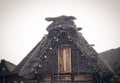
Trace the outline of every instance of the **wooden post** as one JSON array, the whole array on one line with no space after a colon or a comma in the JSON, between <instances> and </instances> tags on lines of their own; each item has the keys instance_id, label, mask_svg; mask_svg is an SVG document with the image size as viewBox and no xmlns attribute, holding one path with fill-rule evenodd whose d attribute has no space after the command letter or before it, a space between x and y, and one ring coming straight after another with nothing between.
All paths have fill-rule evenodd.
<instances>
[{"instance_id":1,"label":"wooden post","mask_svg":"<svg viewBox=\"0 0 120 83\"><path fill-rule=\"evenodd\" d=\"M75 75L71 74L71 79L72 83L74 80L74 76Z\"/></svg>"},{"instance_id":2,"label":"wooden post","mask_svg":"<svg viewBox=\"0 0 120 83\"><path fill-rule=\"evenodd\" d=\"M3 83L5 83L5 75L3 75Z\"/></svg>"},{"instance_id":3,"label":"wooden post","mask_svg":"<svg viewBox=\"0 0 120 83\"><path fill-rule=\"evenodd\" d=\"M40 83L40 78L37 74L37 83Z\"/></svg>"},{"instance_id":4,"label":"wooden post","mask_svg":"<svg viewBox=\"0 0 120 83\"><path fill-rule=\"evenodd\" d=\"M39 80L37 80L37 83L39 83Z\"/></svg>"},{"instance_id":5,"label":"wooden post","mask_svg":"<svg viewBox=\"0 0 120 83\"><path fill-rule=\"evenodd\" d=\"M53 80L54 77L53 76L55 75L51 74L51 83L53 83L54 79Z\"/></svg>"},{"instance_id":6,"label":"wooden post","mask_svg":"<svg viewBox=\"0 0 120 83\"><path fill-rule=\"evenodd\" d=\"M94 73L96 74L93 74L93 83L101 83L101 79L99 77L98 73Z\"/></svg>"}]
</instances>

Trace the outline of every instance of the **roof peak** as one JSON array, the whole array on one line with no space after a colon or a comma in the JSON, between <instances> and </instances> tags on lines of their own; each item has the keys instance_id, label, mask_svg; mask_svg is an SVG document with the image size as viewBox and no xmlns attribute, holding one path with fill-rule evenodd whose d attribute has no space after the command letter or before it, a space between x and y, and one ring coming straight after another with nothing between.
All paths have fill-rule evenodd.
<instances>
[{"instance_id":1,"label":"roof peak","mask_svg":"<svg viewBox=\"0 0 120 83\"><path fill-rule=\"evenodd\" d=\"M52 21L56 22L57 21L69 20L73 20L77 19L73 16L69 16L63 15L62 16L54 17L48 17L44 19L47 21Z\"/></svg>"},{"instance_id":2,"label":"roof peak","mask_svg":"<svg viewBox=\"0 0 120 83\"><path fill-rule=\"evenodd\" d=\"M47 17L46 20L49 21L54 21L47 27L47 31L50 31L56 28L56 29L63 28L63 29L71 27L74 28L76 28L76 26L73 20L77 19L73 16L69 16L61 15L63 16L55 17Z\"/></svg>"}]
</instances>

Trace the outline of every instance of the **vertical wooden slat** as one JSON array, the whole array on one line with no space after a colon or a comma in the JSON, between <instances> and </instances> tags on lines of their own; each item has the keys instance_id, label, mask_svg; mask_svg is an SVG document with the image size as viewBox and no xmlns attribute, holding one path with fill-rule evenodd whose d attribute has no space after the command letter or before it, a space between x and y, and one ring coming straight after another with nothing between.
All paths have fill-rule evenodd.
<instances>
[{"instance_id":1,"label":"vertical wooden slat","mask_svg":"<svg viewBox=\"0 0 120 83\"><path fill-rule=\"evenodd\" d=\"M66 70L67 72L71 72L71 49L70 48L66 48Z\"/></svg>"},{"instance_id":2,"label":"vertical wooden slat","mask_svg":"<svg viewBox=\"0 0 120 83\"><path fill-rule=\"evenodd\" d=\"M58 66L59 72L60 72L64 71L64 67L63 58L63 52L62 48L59 48L58 53L59 51L58 58Z\"/></svg>"},{"instance_id":3,"label":"vertical wooden slat","mask_svg":"<svg viewBox=\"0 0 120 83\"><path fill-rule=\"evenodd\" d=\"M67 71L67 66L66 68L67 62L66 58L67 60L66 56L67 58L66 53L66 49L64 47L63 52L63 59L64 67L64 71Z\"/></svg>"},{"instance_id":4,"label":"vertical wooden slat","mask_svg":"<svg viewBox=\"0 0 120 83\"><path fill-rule=\"evenodd\" d=\"M63 48L59 48L58 51L58 71L61 72L71 72L71 48L67 47L61 47Z\"/></svg>"}]
</instances>

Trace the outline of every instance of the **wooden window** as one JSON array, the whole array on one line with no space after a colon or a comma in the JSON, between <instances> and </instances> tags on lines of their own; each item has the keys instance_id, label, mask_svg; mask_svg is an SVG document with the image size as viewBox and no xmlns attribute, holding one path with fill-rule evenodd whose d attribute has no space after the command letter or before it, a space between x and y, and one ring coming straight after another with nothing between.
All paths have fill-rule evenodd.
<instances>
[{"instance_id":1,"label":"wooden window","mask_svg":"<svg viewBox=\"0 0 120 83\"><path fill-rule=\"evenodd\" d=\"M24 83L24 81L20 81L20 83Z\"/></svg>"},{"instance_id":2,"label":"wooden window","mask_svg":"<svg viewBox=\"0 0 120 83\"><path fill-rule=\"evenodd\" d=\"M17 83L17 81L13 81L13 83Z\"/></svg>"},{"instance_id":3,"label":"wooden window","mask_svg":"<svg viewBox=\"0 0 120 83\"><path fill-rule=\"evenodd\" d=\"M71 48L69 47L60 47L58 50L58 72L65 73L71 72Z\"/></svg>"},{"instance_id":4,"label":"wooden window","mask_svg":"<svg viewBox=\"0 0 120 83\"><path fill-rule=\"evenodd\" d=\"M75 75L74 78L75 81L89 81L91 83L93 79L93 76L90 74L82 74L80 75Z\"/></svg>"}]
</instances>

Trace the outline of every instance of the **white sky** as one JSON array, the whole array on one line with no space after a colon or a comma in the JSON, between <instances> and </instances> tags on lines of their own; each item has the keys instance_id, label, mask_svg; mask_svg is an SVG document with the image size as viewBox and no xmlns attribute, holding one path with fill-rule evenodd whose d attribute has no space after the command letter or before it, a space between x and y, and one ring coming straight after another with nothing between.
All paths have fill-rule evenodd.
<instances>
[{"instance_id":1,"label":"white sky","mask_svg":"<svg viewBox=\"0 0 120 83\"><path fill-rule=\"evenodd\" d=\"M0 0L0 59L5 59L16 64L18 64L35 46L41 39L44 35L45 34L47 34L46 28L50 23L44 20L45 17L53 17L63 15L71 15L76 17L77 19L75 22L78 27L82 27L84 29L81 31L83 35L90 44L95 44L95 48L97 52L101 52L112 48L116 48L120 46L120 36L119 38L120 32L120 0Z\"/></svg>"}]
</instances>

